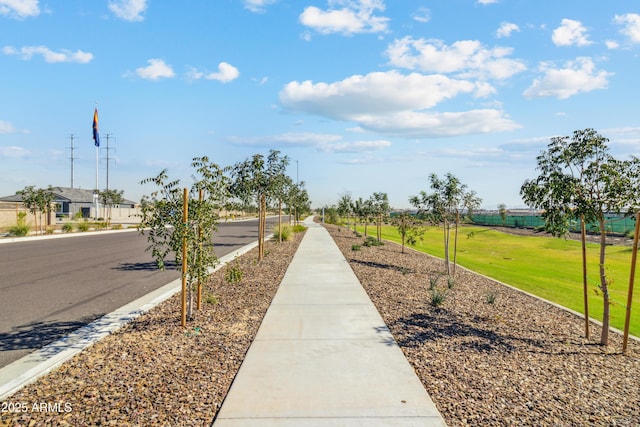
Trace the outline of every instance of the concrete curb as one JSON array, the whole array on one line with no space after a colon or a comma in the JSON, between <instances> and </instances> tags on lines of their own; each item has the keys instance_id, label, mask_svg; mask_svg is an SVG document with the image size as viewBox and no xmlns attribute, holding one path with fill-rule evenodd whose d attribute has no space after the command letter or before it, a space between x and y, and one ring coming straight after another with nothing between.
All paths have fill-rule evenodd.
<instances>
[{"instance_id":1,"label":"concrete curb","mask_svg":"<svg viewBox=\"0 0 640 427\"><path fill-rule=\"evenodd\" d=\"M63 363L108 335L170 298L181 290L181 279L177 279L140 298L131 302L58 340L0 369L0 401L4 400L25 386L58 367ZM255 241L220 258L218 264L210 270L210 274L223 267L237 257L246 253L257 246L259 242ZM267 235L266 240L270 239L274 235Z\"/></svg>"}]
</instances>

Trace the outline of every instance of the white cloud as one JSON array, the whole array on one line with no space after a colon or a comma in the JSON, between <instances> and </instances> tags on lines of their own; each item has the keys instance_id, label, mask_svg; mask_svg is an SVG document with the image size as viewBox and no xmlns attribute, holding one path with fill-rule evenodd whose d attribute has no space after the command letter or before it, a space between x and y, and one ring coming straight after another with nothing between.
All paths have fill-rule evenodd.
<instances>
[{"instance_id":1,"label":"white cloud","mask_svg":"<svg viewBox=\"0 0 640 427\"><path fill-rule=\"evenodd\" d=\"M21 158L26 157L31 154L28 150L18 146L8 146L6 147L0 147L0 157L11 158Z\"/></svg>"},{"instance_id":2,"label":"white cloud","mask_svg":"<svg viewBox=\"0 0 640 427\"><path fill-rule=\"evenodd\" d=\"M636 44L640 43L640 14L631 13L624 15L616 15L613 22L624 27L619 31L629 38L632 43Z\"/></svg>"},{"instance_id":3,"label":"white cloud","mask_svg":"<svg viewBox=\"0 0 640 427\"><path fill-rule=\"evenodd\" d=\"M13 125L9 122L4 121L0 120L0 134L8 134L13 133L16 131Z\"/></svg>"},{"instance_id":4,"label":"white cloud","mask_svg":"<svg viewBox=\"0 0 640 427\"><path fill-rule=\"evenodd\" d=\"M498 110L477 110L465 112L441 113L432 113L423 111L435 106L442 101L453 98L461 94L470 94L483 95L491 89L490 85L452 79L442 75L425 75L414 73L405 76L396 71L371 73L364 76L356 75L335 83L291 82L284 87L280 94L280 99L283 106L288 109L346 121L353 121L363 129L402 136L425 137L483 132L494 132L514 129L518 126Z\"/></svg>"},{"instance_id":5,"label":"white cloud","mask_svg":"<svg viewBox=\"0 0 640 427\"><path fill-rule=\"evenodd\" d=\"M194 80L204 79L209 80L215 80L219 81L223 83L227 83L234 80L239 77L239 72L237 68L225 62L221 62L218 66L218 72L206 73L198 70L194 68L190 70L187 74L189 79Z\"/></svg>"},{"instance_id":6,"label":"white cloud","mask_svg":"<svg viewBox=\"0 0 640 427\"><path fill-rule=\"evenodd\" d=\"M498 3L499 0L478 0L478 3L481 4L491 4Z\"/></svg>"},{"instance_id":7,"label":"white cloud","mask_svg":"<svg viewBox=\"0 0 640 427\"><path fill-rule=\"evenodd\" d=\"M56 52L44 46L29 46L23 47L19 50L11 46L5 46L3 49L3 53L7 55L19 55L24 60L30 60L35 55L41 55L46 62L51 63L67 62L84 63L90 62L93 58L93 54L79 50L78 49L75 53L65 49Z\"/></svg>"},{"instance_id":8,"label":"white cloud","mask_svg":"<svg viewBox=\"0 0 640 427\"><path fill-rule=\"evenodd\" d=\"M288 83L280 93L280 100L286 108L343 120L356 120L360 114L383 114L403 110L421 109L430 108L447 99L453 98L462 93L472 93L478 88L473 82L452 79L441 75L424 75L416 73L403 75L396 71L376 72L365 75L356 75L334 83L314 83L310 81L299 82L295 81Z\"/></svg>"},{"instance_id":9,"label":"white cloud","mask_svg":"<svg viewBox=\"0 0 640 427\"><path fill-rule=\"evenodd\" d=\"M387 24L390 18L373 15L377 10L384 11L385 7L383 0L329 0L329 9L325 11L313 6L306 7L299 18L302 24L313 29L322 34L341 33L347 35L358 33L374 33L387 31ZM340 8L333 8L337 6Z\"/></svg>"},{"instance_id":10,"label":"white cloud","mask_svg":"<svg viewBox=\"0 0 640 427\"><path fill-rule=\"evenodd\" d=\"M255 13L263 13L266 11L266 7L271 4L275 3L278 0L244 0L244 5L245 9Z\"/></svg>"},{"instance_id":11,"label":"white cloud","mask_svg":"<svg viewBox=\"0 0 640 427\"><path fill-rule=\"evenodd\" d=\"M513 49L504 47L497 47L489 49L482 45L479 41L469 40L458 41L449 46L444 44L441 40L429 39L414 39L409 36L401 39L397 39L389 45L385 53L390 59L389 63L394 66L403 68L420 70L425 72L448 73L457 73L462 77L488 78L501 80L506 79L527 69L522 61L506 58L512 53Z\"/></svg>"},{"instance_id":12,"label":"white cloud","mask_svg":"<svg viewBox=\"0 0 640 427\"><path fill-rule=\"evenodd\" d=\"M218 72L205 75L205 78L209 80L215 80L219 81L223 83L227 83L234 80L239 77L239 72L237 68L225 62L221 62L218 66Z\"/></svg>"},{"instance_id":13,"label":"white cloud","mask_svg":"<svg viewBox=\"0 0 640 427\"><path fill-rule=\"evenodd\" d=\"M0 15L15 16L13 17L22 18L40 15L40 9L38 4L38 0L0 0Z\"/></svg>"},{"instance_id":14,"label":"white cloud","mask_svg":"<svg viewBox=\"0 0 640 427\"><path fill-rule=\"evenodd\" d=\"M561 26L555 29L552 34L552 40L556 46L570 46L574 45L579 46L587 46L593 43L588 39L587 30L579 21L564 18L561 22Z\"/></svg>"},{"instance_id":15,"label":"white cloud","mask_svg":"<svg viewBox=\"0 0 640 427\"><path fill-rule=\"evenodd\" d=\"M598 89L606 89L608 85L608 78L614 74L604 71L597 71L592 59L587 57L579 57L574 61L570 61L565 64L564 68L556 69L545 63L541 64L540 70L544 72L544 76L535 80L529 88L525 90L524 96L528 98L541 97L555 97L559 99L566 99L579 93L584 92L589 92Z\"/></svg>"},{"instance_id":16,"label":"white cloud","mask_svg":"<svg viewBox=\"0 0 640 427\"><path fill-rule=\"evenodd\" d=\"M331 153L361 153L377 151L391 146L391 142L384 140L362 141L343 141L342 136L333 134L303 133L288 133L265 136L257 138L244 138L236 137L229 139L233 144L240 145L274 147L307 147L314 148L319 151Z\"/></svg>"},{"instance_id":17,"label":"white cloud","mask_svg":"<svg viewBox=\"0 0 640 427\"><path fill-rule=\"evenodd\" d=\"M413 19L417 21L422 23L426 23L430 21L431 18L429 9L425 7L420 7L417 12L413 15Z\"/></svg>"},{"instance_id":18,"label":"white cloud","mask_svg":"<svg viewBox=\"0 0 640 427\"><path fill-rule=\"evenodd\" d=\"M360 125L368 130L393 135L416 138L429 138L484 133L491 133L515 130L521 127L507 117L502 111L491 109L482 109L462 112L436 112L406 111L393 114L361 116L359 121Z\"/></svg>"},{"instance_id":19,"label":"white cloud","mask_svg":"<svg viewBox=\"0 0 640 427\"><path fill-rule=\"evenodd\" d=\"M500 38L510 37L513 32L519 32L520 30L519 26L517 24L506 22L502 22L498 30L496 31L496 35L499 39Z\"/></svg>"},{"instance_id":20,"label":"white cloud","mask_svg":"<svg viewBox=\"0 0 640 427\"><path fill-rule=\"evenodd\" d=\"M142 16L148 6L147 4L147 0L110 0L108 6L109 8L117 17L126 21L135 22L143 21L144 17Z\"/></svg>"},{"instance_id":21,"label":"white cloud","mask_svg":"<svg viewBox=\"0 0 640 427\"><path fill-rule=\"evenodd\" d=\"M136 74L143 79L156 80L163 78L171 78L175 76L175 74L171 66L166 64L163 60L159 59L151 59L147 61L149 65L146 67L140 67L136 69Z\"/></svg>"},{"instance_id":22,"label":"white cloud","mask_svg":"<svg viewBox=\"0 0 640 427\"><path fill-rule=\"evenodd\" d=\"M346 153L357 153L377 151L391 146L391 142L384 140L376 140L372 141L341 142L337 143L323 145L319 147L323 151L327 152Z\"/></svg>"},{"instance_id":23,"label":"white cloud","mask_svg":"<svg viewBox=\"0 0 640 427\"><path fill-rule=\"evenodd\" d=\"M606 40L605 43L606 47L611 50L615 50L619 48L620 46L618 42L613 40Z\"/></svg>"}]
</instances>

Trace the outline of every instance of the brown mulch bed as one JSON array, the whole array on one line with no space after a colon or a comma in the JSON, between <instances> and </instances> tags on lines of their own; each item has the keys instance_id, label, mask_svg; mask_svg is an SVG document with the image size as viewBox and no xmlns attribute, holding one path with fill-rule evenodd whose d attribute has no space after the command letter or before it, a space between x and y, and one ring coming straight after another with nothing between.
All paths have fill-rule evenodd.
<instances>
[{"instance_id":1,"label":"brown mulch bed","mask_svg":"<svg viewBox=\"0 0 640 427\"><path fill-rule=\"evenodd\" d=\"M20 390L3 403L3 411L0 415L0 426L86 426L103 425L126 426L209 426L217 413L239 368L304 233L297 233L292 241L281 244L271 241L266 242L265 258L258 263L256 248L216 272L205 287L204 295L214 295L218 303L206 302L185 329L180 324L180 298L179 294L84 351L54 371ZM236 285L227 284L223 276L229 266L241 268L243 275L241 283Z\"/></svg>"},{"instance_id":2,"label":"brown mulch bed","mask_svg":"<svg viewBox=\"0 0 640 427\"><path fill-rule=\"evenodd\" d=\"M455 278L449 286L442 260L409 249L403 254L399 245L387 242L384 246L364 247L354 252L351 245L363 243L364 239L345 229L327 225L329 231L347 259L449 426L640 426L640 345L633 340L626 355L621 354L622 338L611 332L609 347L598 346L600 328L592 324L592 339L584 339L584 321L575 315L477 274L458 268ZM431 306L430 281L439 278L435 289L446 294L443 305L436 307Z\"/></svg>"}]
</instances>

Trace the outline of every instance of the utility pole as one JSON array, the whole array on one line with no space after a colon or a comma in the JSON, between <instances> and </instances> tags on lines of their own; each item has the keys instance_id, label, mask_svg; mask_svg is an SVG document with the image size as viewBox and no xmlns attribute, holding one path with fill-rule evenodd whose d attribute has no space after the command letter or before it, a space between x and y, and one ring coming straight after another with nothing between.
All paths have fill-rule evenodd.
<instances>
[{"instance_id":1,"label":"utility pole","mask_svg":"<svg viewBox=\"0 0 640 427\"><path fill-rule=\"evenodd\" d=\"M110 138L112 138L112 134L106 134L106 148L105 146L106 153L106 157L104 158L106 161L106 189L108 192L109 188L109 165L111 160L116 160L110 157L110 150L114 149L112 148L111 148L109 144Z\"/></svg>"},{"instance_id":2,"label":"utility pole","mask_svg":"<svg viewBox=\"0 0 640 427\"><path fill-rule=\"evenodd\" d=\"M74 138L75 138L74 134L70 134L70 142L71 140L70 146L70 150L71 170L71 187L73 190L74 186L74 160L75 162L74 151L75 147L74 146Z\"/></svg>"}]
</instances>

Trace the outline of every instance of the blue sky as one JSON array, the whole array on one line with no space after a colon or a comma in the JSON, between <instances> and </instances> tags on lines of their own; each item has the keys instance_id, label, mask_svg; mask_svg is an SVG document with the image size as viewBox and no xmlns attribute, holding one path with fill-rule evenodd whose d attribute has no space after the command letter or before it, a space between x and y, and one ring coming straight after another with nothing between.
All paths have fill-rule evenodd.
<instances>
[{"instance_id":1,"label":"blue sky","mask_svg":"<svg viewBox=\"0 0 640 427\"><path fill-rule=\"evenodd\" d=\"M189 185L191 158L206 155L220 165L231 165L253 154L278 149L293 159L288 174L305 182L314 206L335 203L342 192L367 199L373 192L387 192L393 207L409 207L407 198L429 188L428 175L451 172L483 199L483 208L495 209L500 202L511 208L523 207L518 190L525 179L536 177L535 158L553 136L570 135L576 129L593 128L609 139L611 152L620 158L640 154L640 87L638 80L640 45L640 1L634 0L317 0L48 0L0 0L0 195L10 195L26 186L71 185L70 135L74 134L74 186L89 189L95 188L96 155L91 126L94 108L98 107L101 144L99 169L100 189L106 187L106 134L110 134L109 188L123 189L127 198L136 200L152 190L138 183L167 167L169 174Z\"/></svg>"}]
</instances>

